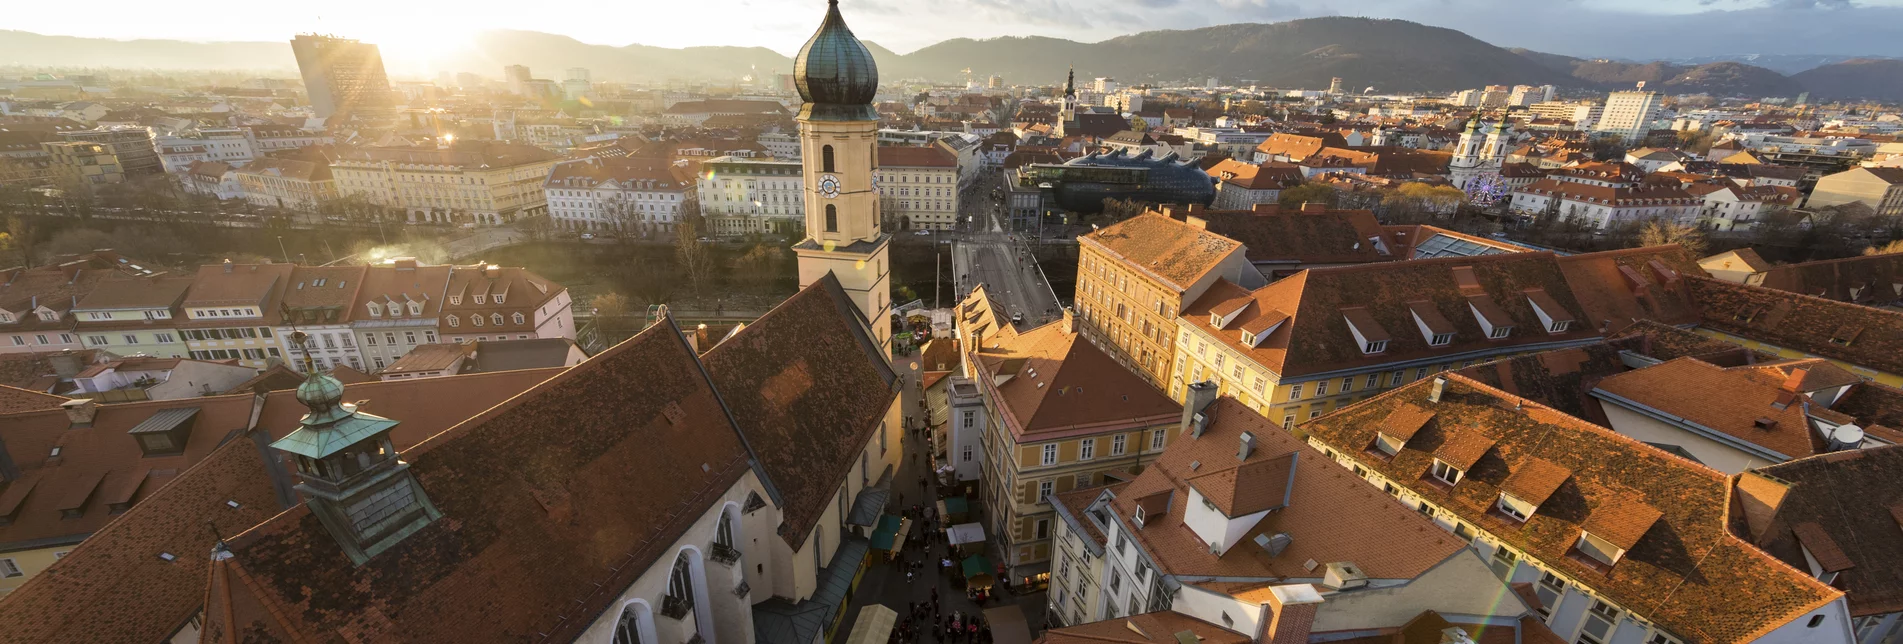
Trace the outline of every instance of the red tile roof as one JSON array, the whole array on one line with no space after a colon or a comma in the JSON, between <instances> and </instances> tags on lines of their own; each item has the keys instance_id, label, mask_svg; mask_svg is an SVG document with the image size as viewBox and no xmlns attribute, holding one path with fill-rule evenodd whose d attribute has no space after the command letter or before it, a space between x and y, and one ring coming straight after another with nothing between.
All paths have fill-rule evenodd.
<instances>
[{"instance_id":1,"label":"red tile roof","mask_svg":"<svg viewBox=\"0 0 1903 644\"><path fill-rule=\"evenodd\" d=\"M1687 280L1691 297L1701 310L1700 327L1890 373L1903 373L1903 313L1759 287L1740 285L1691 275Z\"/></svg>"},{"instance_id":2,"label":"red tile roof","mask_svg":"<svg viewBox=\"0 0 1903 644\"><path fill-rule=\"evenodd\" d=\"M1810 570L1803 551L1807 550L1828 571L1842 571L1833 585L1844 589L1852 616L1880 615L1903 610L1903 488L1894 483L1903 475L1903 446L1888 446L1798 459L1748 472L1734 478L1733 496L1746 496L1742 479L1763 476L1783 489L1760 522L1733 516L1733 531L1799 570Z\"/></svg>"},{"instance_id":3,"label":"red tile roof","mask_svg":"<svg viewBox=\"0 0 1903 644\"><path fill-rule=\"evenodd\" d=\"M1777 561L1726 531L1727 486L1721 474L1600 427L1517 398L1460 375L1449 374L1438 404L1426 401L1432 380L1417 381L1303 425L1313 439L1353 457L1370 445L1381 418L1404 405L1424 405L1436 414L1431 430L1416 436L1393 458L1358 457L1362 464L1554 569L1689 642L1746 642L1842 596L1839 592ZM1452 435L1477 432L1495 441L1493 450L1451 487L1421 480L1435 446ZM1630 543L1629 553L1608 569L1591 566L1569 555L1583 528L1607 531L1602 537ZM1533 496L1560 476L1542 460L1569 473L1524 524L1490 512L1503 485ZM1523 480L1514 477L1529 467L1545 470Z\"/></svg>"},{"instance_id":4,"label":"red tile roof","mask_svg":"<svg viewBox=\"0 0 1903 644\"><path fill-rule=\"evenodd\" d=\"M748 472L748 453L694 353L668 320L496 407L435 436L404 453L414 477L444 515L362 566L355 566L304 504L229 539L230 558L214 560L206 630L211 641L236 641L238 633L274 633L286 640L316 639L347 631L369 642L539 636L566 640L582 632L638 574L647 569L700 515L678 509L706 507Z\"/></svg>"},{"instance_id":5,"label":"red tile roof","mask_svg":"<svg viewBox=\"0 0 1903 644\"><path fill-rule=\"evenodd\" d=\"M702 356L707 369L760 464L782 497L783 519L777 534L797 552L831 503L836 492L857 464L874 433L881 430L898 396L896 377L881 349L872 340L862 315L830 274L785 301Z\"/></svg>"},{"instance_id":6,"label":"red tile roof","mask_svg":"<svg viewBox=\"0 0 1903 644\"><path fill-rule=\"evenodd\" d=\"M979 382L994 392L1007 427L1019 441L1038 440L1075 433L1092 433L1175 422L1181 415L1181 406L1076 333L1064 331L1061 319L1017 334L997 334L986 338L974 357L992 377ZM1004 382L993 385L996 379L1009 377Z\"/></svg>"},{"instance_id":7,"label":"red tile roof","mask_svg":"<svg viewBox=\"0 0 1903 644\"><path fill-rule=\"evenodd\" d=\"M1278 211L1274 212L1230 211L1204 211L1195 215L1206 221L1209 232L1241 242L1250 261L1257 263L1319 264L1383 262L1403 259L1396 252L1396 243L1368 210L1328 210L1323 212Z\"/></svg>"},{"instance_id":8,"label":"red tile roof","mask_svg":"<svg viewBox=\"0 0 1903 644\"><path fill-rule=\"evenodd\" d=\"M1223 261L1243 248L1240 242L1172 218L1158 211L1148 211L1143 214L1103 228L1079 238L1080 243L1096 248L1123 262L1127 267L1147 272L1160 278L1165 286L1173 287L1179 292L1185 291L1212 271L1220 267Z\"/></svg>"},{"instance_id":9,"label":"red tile roof","mask_svg":"<svg viewBox=\"0 0 1903 644\"><path fill-rule=\"evenodd\" d=\"M19 412L58 409L64 403L70 400L66 397L0 384L0 414L7 414Z\"/></svg>"},{"instance_id":10,"label":"red tile roof","mask_svg":"<svg viewBox=\"0 0 1903 644\"><path fill-rule=\"evenodd\" d=\"M1808 401L1799 401L1795 392L1781 390L1785 378L1771 370L1748 367L1722 368L1688 356L1605 378L1598 383L1597 390L1616 397L1610 404L1630 401L1791 458L1807 456L1826 449L1807 416ZM1774 421L1768 428L1762 420ZM1814 413L1826 412L1819 406Z\"/></svg>"},{"instance_id":11,"label":"red tile roof","mask_svg":"<svg viewBox=\"0 0 1903 644\"><path fill-rule=\"evenodd\" d=\"M1201 437L1179 436L1156 462L1116 494L1111 507L1124 526L1131 526L1137 499L1166 491L1174 496L1166 516L1147 516L1143 527L1130 532L1164 574L1253 578L1315 576L1302 565L1306 561L1353 561L1373 579L1412 579L1459 551L1464 544L1388 496L1362 482L1350 472L1234 399L1223 397L1204 410L1210 421ZM1294 478L1289 482L1287 507L1268 514L1219 557L1184 523L1191 478L1264 461L1293 462ZM1283 553L1273 558L1250 542L1256 535L1288 532L1293 540ZM1242 432L1253 433L1258 443L1246 462L1236 459ZM1252 490L1244 499L1260 493Z\"/></svg>"}]
</instances>

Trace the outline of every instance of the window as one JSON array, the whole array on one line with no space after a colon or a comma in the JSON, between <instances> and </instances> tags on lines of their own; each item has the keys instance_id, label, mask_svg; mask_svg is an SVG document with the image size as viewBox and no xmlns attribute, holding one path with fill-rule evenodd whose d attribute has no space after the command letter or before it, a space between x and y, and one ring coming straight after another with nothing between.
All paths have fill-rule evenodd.
<instances>
[{"instance_id":1,"label":"window","mask_svg":"<svg viewBox=\"0 0 1903 644\"><path fill-rule=\"evenodd\" d=\"M1164 449L1166 438L1166 430L1154 430L1150 449L1154 451Z\"/></svg>"},{"instance_id":2,"label":"window","mask_svg":"<svg viewBox=\"0 0 1903 644\"><path fill-rule=\"evenodd\" d=\"M1094 450L1095 438L1083 439L1080 444L1079 460L1089 460L1094 458Z\"/></svg>"},{"instance_id":3,"label":"window","mask_svg":"<svg viewBox=\"0 0 1903 644\"><path fill-rule=\"evenodd\" d=\"M1315 395L1318 397L1322 397L1328 395L1329 381L1326 380L1316 381L1316 390Z\"/></svg>"},{"instance_id":4,"label":"window","mask_svg":"<svg viewBox=\"0 0 1903 644\"><path fill-rule=\"evenodd\" d=\"M836 205L828 204L825 207L825 231L834 233L838 232Z\"/></svg>"},{"instance_id":5,"label":"window","mask_svg":"<svg viewBox=\"0 0 1903 644\"><path fill-rule=\"evenodd\" d=\"M1580 633L1578 641L1583 644L1605 644L1610 641L1610 635L1622 611L1603 601L1594 600Z\"/></svg>"},{"instance_id":6,"label":"window","mask_svg":"<svg viewBox=\"0 0 1903 644\"><path fill-rule=\"evenodd\" d=\"M1376 354L1384 352L1388 341L1382 340L1384 341L1372 341L1367 343L1364 347L1364 353L1369 354Z\"/></svg>"},{"instance_id":7,"label":"window","mask_svg":"<svg viewBox=\"0 0 1903 644\"><path fill-rule=\"evenodd\" d=\"M973 446L969 445L965 445L962 449L962 462L971 462L973 454Z\"/></svg>"},{"instance_id":8,"label":"window","mask_svg":"<svg viewBox=\"0 0 1903 644\"><path fill-rule=\"evenodd\" d=\"M1822 613L1817 615L1814 615L1807 621L1806 628L1818 628L1822 623L1825 617Z\"/></svg>"},{"instance_id":9,"label":"window","mask_svg":"<svg viewBox=\"0 0 1903 644\"><path fill-rule=\"evenodd\" d=\"M1111 576L1109 588L1110 591L1113 595L1120 592L1122 577L1120 571L1113 569L1111 572ZM10 562L12 560L5 560Z\"/></svg>"},{"instance_id":10,"label":"window","mask_svg":"<svg viewBox=\"0 0 1903 644\"><path fill-rule=\"evenodd\" d=\"M1405 370L1398 370L1390 373L1389 387L1397 387L1402 383L1405 376Z\"/></svg>"},{"instance_id":11,"label":"window","mask_svg":"<svg viewBox=\"0 0 1903 644\"><path fill-rule=\"evenodd\" d=\"M1296 384L1291 386L1288 400L1291 401L1300 400L1302 396L1304 384Z\"/></svg>"},{"instance_id":12,"label":"window","mask_svg":"<svg viewBox=\"0 0 1903 644\"><path fill-rule=\"evenodd\" d=\"M1379 374L1369 374L1364 384L1364 389L1373 389L1379 386L1380 376Z\"/></svg>"},{"instance_id":13,"label":"window","mask_svg":"<svg viewBox=\"0 0 1903 644\"><path fill-rule=\"evenodd\" d=\"M1323 413L1321 405L1316 405L1310 412L1307 419L1313 419L1319 417Z\"/></svg>"},{"instance_id":14,"label":"window","mask_svg":"<svg viewBox=\"0 0 1903 644\"><path fill-rule=\"evenodd\" d=\"M1390 456L1396 455L1403 446L1405 441L1393 437L1384 433L1377 433L1374 445L1375 449L1380 452Z\"/></svg>"},{"instance_id":15,"label":"window","mask_svg":"<svg viewBox=\"0 0 1903 644\"><path fill-rule=\"evenodd\" d=\"M1499 326L1491 329L1489 336L1490 338L1495 339L1505 338L1509 336L1512 329L1510 326Z\"/></svg>"},{"instance_id":16,"label":"window","mask_svg":"<svg viewBox=\"0 0 1903 644\"><path fill-rule=\"evenodd\" d=\"M1450 333L1446 334L1434 334L1430 340L1430 346L1442 346L1450 343L1453 337L1453 334Z\"/></svg>"},{"instance_id":17,"label":"window","mask_svg":"<svg viewBox=\"0 0 1903 644\"><path fill-rule=\"evenodd\" d=\"M500 326L500 325L504 324L504 319L500 313L492 313L490 317L493 324Z\"/></svg>"},{"instance_id":18,"label":"window","mask_svg":"<svg viewBox=\"0 0 1903 644\"><path fill-rule=\"evenodd\" d=\"M834 151L832 145L826 145L822 147L821 155L822 159L821 168L821 172L835 172Z\"/></svg>"},{"instance_id":19,"label":"window","mask_svg":"<svg viewBox=\"0 0 1903 644\"><path fill-rule=\"evenodd\" d=\"M1551 610L1563 596L1567 585L1565 581L1550 572L1542 572L1542 576L1535 588L1536 594L1542 605L1541 612L1546 615L1550 615Z\"/></svg>"},{"instance_id":20,"label":"window","mask_svg":"<svg viewBox=\"0 0 1903 644\"><path fill-rule=\"evenodd\" d=\"M1344 394L1352 392L1353 382L1353 377L1343 377L1341 384L1340 392Z\"/></svg>"},{"instance_id":21,"label":"window","mask_svg":"<svg viewBox=\"0 0 1903 644\"><path fill-rule=\"evenodd\" d=\"M1463 471L1439 459L1435 459L1430 470L1431 474L1434 478L1451 485L1456 483L1460 480Z\"/></svg>"},{"instance_id":22,"label":"window","mask_svg":"<svg viewBox=\"0 0 1903 644\"><path fill-rule=\"evenodd\" d=\"M1511 576L1518 563L1519 557L1517 553L1503 545L1494 550L1489 563L1496 576L1505 581L1511 581Z\"/></svg>"},{"instance_id":23,"label":"window","mask_svg":"<svg viewBox=\"0 0 1903 644\"><path fill-rule=\"evenodd\" d=\"M1554 321L1549 328L1550 333L1562 333L1567 331L1571 322L1570 320Z\"/></svg>"},{"instance_id":24,"label":"window","mask_svg":"<svg viewBox=\"0 0 1903 644\"><path fill-rule=\"evenodd\" d=\"M1416 369L1413 379L1417 381L1425 377L1428 371L1428 367L1424 366Z\"/></svg>"},{"instance_id":25,"label":"window","mask_svg":"<svg viewBox=\"0 0 1903 644\"><path fill-rule=\"evenodd\" d=\"M167 333L160 333L155 335L156 342L161 343L172 343L176 341L174 335Z\"/></svg>"},{"instance_id":26,"label":"window","mask_svg":"<svg viewBox=\"0 0 1903 644\"><path fill-rule=\"evenodd\" d=\"M107 337L102 335L94 335L86 337L89 344L98 345L107 345L108 343Z\"/></svg>"},{"instance_id":27,"label":"window","mask_svg":"<svg viewBox=\"0 0 1903 644\"><path fill-rule=\"evenodd\" d=\"M23 576L23 572L19 567L14 559L10 558L0 558L0 578L10 578Z\"/></svg>"},{"instance_id":28,"label":"window","mask_svg":"<svg viewBox=\"0 0 1903 644\"><path fill-rule=\"evenodd\" d=\"M1291 429L1296 420L1296 416L1294 414L1284 415L1282 423L1283 429Z\"/></svg>"},{"instance_id":29,"label":"window","mask_svg":"<svg viewBox=\"0 0 1903 644\"><path fill-rule=\"evenodd\" d=\"M484 318L479 314L474 314L470 317L472 325L479 327L484 326Z\"/></svg>"},{"instance_id":30,"label":"window","mask_svg":"<svg viewBox=\"0 0 1903 644\"><path fill-rule=\"evenodd\" d=\"M1042 450L1041 465L1054 465L1057 461L1058 446L1054 443L1044 445Z\"/></svg>"},{"instance_id":31,"label":"window","mask_svg":"<svg viewBox=\"0 0 1903 644\"><path fill-rule=\"evenodd\" d=\"M450 314L445 318L449 326L453 327L457 327L461 324L458 316L454 314ZM376 339L374 334L366 334L367 345L374 346L376 345Z\"/></svg>"},{"instance_id":32,"label":"window","mask_svg":"<svg viewBox=\"0 0 1903 644\"><path fill-rule=\"evenodd\" d=\"M1496 506L1502 513L1524 523L1534 510L1534 506L1514 498L1506 493L1501 493Z\"/></svg>"},{"instance_id":33,"label":"window","mask_svg":"<svg viewBox=\"0 0 1903 644\"><path fill-rule=\"evenodd\" d=\"M1120 434L1113 437L1111 452L1111 456L1118 456L1125 453L1125 443L1126 435Z\"/></svg>"}]
</instances>

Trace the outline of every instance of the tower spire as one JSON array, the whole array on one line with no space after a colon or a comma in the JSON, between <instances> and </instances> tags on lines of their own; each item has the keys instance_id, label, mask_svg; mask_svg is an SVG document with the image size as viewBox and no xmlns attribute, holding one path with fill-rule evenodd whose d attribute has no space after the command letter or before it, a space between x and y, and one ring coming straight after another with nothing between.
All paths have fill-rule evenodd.
<instances>
[{"instance_id":1,"label":"tower spire","mask_svg":"<svg viewBox=\"0 0 1903 644\"><path fill-rule=\"evenodd\" d=\"M1065 89L1065 96L1075 96L1074 83L1074 66L1071 66L1068 73Z\"/></svg>"}]
</instances>

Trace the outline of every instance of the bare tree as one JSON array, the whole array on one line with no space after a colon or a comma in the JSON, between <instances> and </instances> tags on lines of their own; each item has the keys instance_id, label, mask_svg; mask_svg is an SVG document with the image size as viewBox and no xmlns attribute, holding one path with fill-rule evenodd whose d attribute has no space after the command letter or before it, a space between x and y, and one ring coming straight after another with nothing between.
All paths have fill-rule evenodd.
<instances>
[{"instance_id":1,"label":"bare tree","mask_svg":"<svg viewBox=\"0 0 1903 644\"><path fill-rule=\"evenodd\" d=\"M628 315L629 305L626 297L618 293L611 292L598 295L591 302L594 313L598 318L614 318Z\"/></svg>"},{"instance_id":2,"label":"bare tree","mask_svg":"<svg viewBox=\"0 0 1903 644\"><path fill-rule=\"evenodd\" d=\"M1702 256L1709 245L1705 233L1701 229L1669 222L1654 220L1646 223L1638 229L1637 240L1638 246L1645 247L1676 244L1684 247L1694 255Z\"/></svg>"},{"instance_id":3,"label":"bare tree","mask_svg":"<svg viewBox=\"0 0 1903 644\"><path fill-rule=\"evenodd\" d=\"M699 231L693 220L683 220L675 227L675 253L678 266L682 269L690 285L697 294L712 275L713 263L710 251L707 246L699 241Z\"/></svg>"}]
</instances>

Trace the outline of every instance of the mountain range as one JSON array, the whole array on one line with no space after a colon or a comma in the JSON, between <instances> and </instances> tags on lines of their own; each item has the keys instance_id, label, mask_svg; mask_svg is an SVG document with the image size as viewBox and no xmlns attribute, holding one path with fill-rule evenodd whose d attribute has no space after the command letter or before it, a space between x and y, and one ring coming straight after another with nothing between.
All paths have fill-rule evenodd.
<instances>
[{"instance_id":1,"label":"mountain range","mask_svg":"<svg viewBox=\"0 0 1903 644\"><path fill-rule=\"evenodd\" d=\"M1640 81L1659 91L1752 97L1792 96L1805 90L1820 98L1903 99L1903 60L1783 56L1765 62L1792 71L1810 62L1819 64L1790 75L1744 62L1753 56L1712 56L1704 63L1586 59L1494 46L1455 30L1390 19L1324 17L1265 24L1243 23L1184 30L1148 31L1091 43L1044 37L1012 37L948 40L902 55L868 42L885 79L957 80L969 69L980 75L1001 74L1011 83L1048 84L1059 82L1073 64L1081 77L1110 76L1129 84L1215 77L1222 83L1321 88L1338 76L1352 89L1367 87L1383 92L1447 91L1496 84L1548 84L1593 91L1630 87ZM790 72L791 60L765 47L665 47L597 45L543 32L504 30L480 33L473 47L436 62L438 69L495 75L503 65L524 64L549 76L567 67L587 67L598 80L656 81L674 78L724 78ZM0 65L177 69L295 70L287 44L262 42L195 43L169 40L120 41L0 31Z\"/></svg>"}]
</instances>

